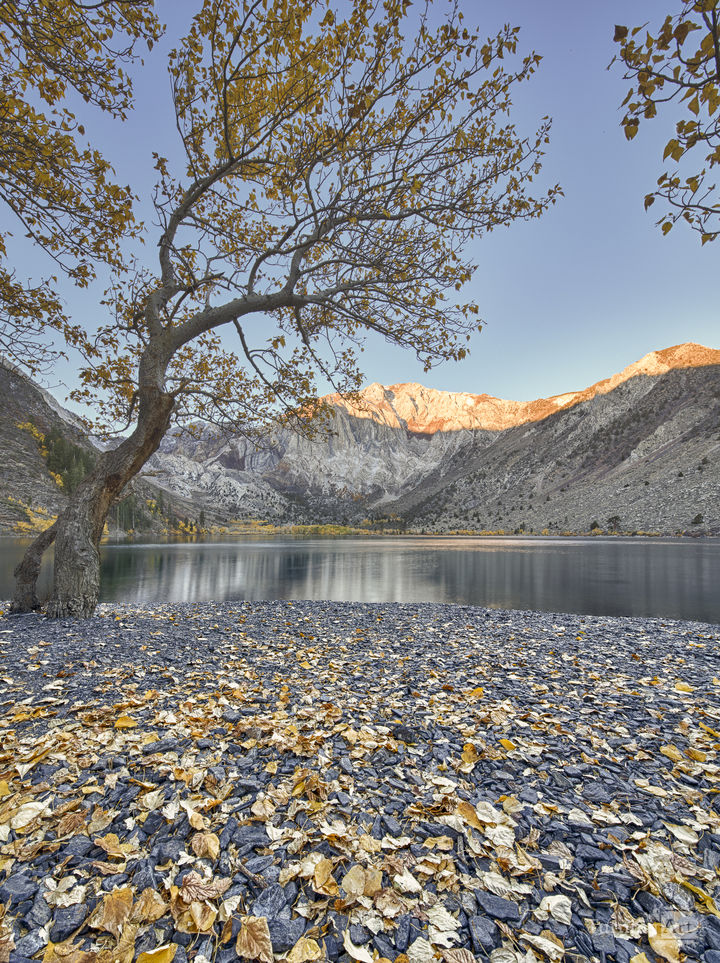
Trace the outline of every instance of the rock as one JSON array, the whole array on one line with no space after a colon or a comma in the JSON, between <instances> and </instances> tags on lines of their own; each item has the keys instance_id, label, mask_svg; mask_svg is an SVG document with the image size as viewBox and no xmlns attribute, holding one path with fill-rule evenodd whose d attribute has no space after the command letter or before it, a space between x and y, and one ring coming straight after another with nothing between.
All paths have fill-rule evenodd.
<instances>
[{"instance_id":1,"label":"rock","mask_svg":"<svg viewBox=\"0 0 720 963\"><path fill-rule=\"evenodd\" d=\"M226 849L234 834L238 828L238 821L232 816L228 816L222 829L219 835L219 840L221 849Z\"/></svg>"},{"instance_id":2,"label":"rock","mask_svg":"<svg viewBox=\"0 0 720 963\"><path fill-rule=\"evenodd\" d=\"M409 744L415 744L420 740L416 730L404 724L400 724L393 727L391 731L392 734L395 739Z\"/></svg>"},{"instance_id":3,"label":"rock","mask_svg":"<svg viewBox=\"0 0 720 963\"><path fill-rule=\"evenodd\" d=\"M272 884L262 891L252 904L251 915L265 917L269 919L279 914L287 905L286 895L283 887L278 884Z\"/></svg>"},{"instance_id":4,"label":"rock","mask_svg":"<svg viewBox=\"0 0 720 963\"><path fill-rule=\"evenodd\" d=\"M382 821L389 835L394 837L398 837L402 835L402 828L398 820L394 816L385 814L382 817Z\"/></svg>"},{"instance_id":5,"label":"rock","mask_svg":"<svg viewBox=\"0 0 720 963\"><path fill-rule=\"evenodd\" d=\"M372 942L380 956L390 960L394 960L398 953L388 936L382 933L378 933L373 938Z\"/></svg>"},{"instance_id":6,"label":"rock","mask_svg":"<svg viewBox=\"0 0 720 963\"><path fill-rule=\"evenodd\" d=\"M119 873L103 878L101 885L101 889L107 892L124 885L128 880L128 874L124 873Z\"/></svg>"},{"instance_id":7,"label":"rock","mask_svg":"<svg viewBox=\"0 0 720 963\"><path fill-rule=\"evenodd\" d=\"M31 958L45 946L47 945L48 937L45 931L41 929L35 929L16 942L14 952L10 959L16 959L15 954Z\"/></svg>"},{"instance_id":8,"label":"rock","mask_svg":"<svg viewBox=\"0 0 720 963\"><path fill-rule=\"evenodd\" d=\"M349 930L350 938L355 945L364 945L371 939L371 933L365 927L359 924L351 924Z\"/></svg>"},{"instance_id":9,"label":"rock","mask_svg":"<svg viewBox=\"0 0 720 963\"><path fill-rule=\"evenodd\" d=\"M178 740L171 738L162 739L156 740L142 747L141 752L146 755L157 753L170 751L179 749L179 745Z\"/></svg>"},{"instance_id":10,"label":"rock","mask_svg":"<svg viewBox=\"0 0 720 963\"><path fill-rule=\"evenodd\" d=\"M252 848L259 848L268 846L270 842L269 836L263 827L254 825L245 825L237 828L233 834L232 839L237 846L248 846Z\"/></svg>"},{"instance_id":11,"label":"rock","mask_svg":"<svg viewBox=\"0 0 720 963\"><path fill-rule=\"evenodd\" d=\"M591 802L598 804L606 803L610 802L611 797L600 783L591 783L585 785L582 791L583 796Z\"/></svg>"},{"instance_id":12,"label":"rock","mask_svg":"<svg viewBox=\"0 0 720 963\"><path fill-rule=\"evenodd\" d=\"M720 951L720 918L716 917L712 915L708 915L705 919L704 931L706 945L710 950Z\"/></svg>"},{"instance_id":13,"label":"rock","mask_svg":"<svg viewBox=\"0 0 720 963\"><path fill-rule=\"evenodd\" d=\"M469 918L468 922L473 948L476 954L483 953L488 953L498 945L499 941L499 932L498 928L492 920L485 916L476 915Z\"/></svg>"},{"instance_id":14,"label":"rock","mask_svg":"<svg viewBox=\"0 0 720 963\"><path fill-rule=\"evenodd\" d=\"M95 845L91 839L83 835L76 835L69 840L66 844L63 851L64 855L71 856L86 856L89 851L93 849Z\"/></svg>"},{"instance_id":15,"label":"rock","mask_svg":"<svg viewBox=\"0 0 720 963\"><path fill-rule=\"evenodd\" d=\"M291 919L278 917L268 919L268 925L274 953L284 953L289 952L292 948L303 935L305 928L305 924L302 918Z\"/></svg>"},{"instance_id":16,"label":"rock","mask_svg":"<svg viewBox=\"0 0 720 963\"><path fill-rule=\"evenodd\" d=\"M583 859L586 863L591 862L597 862L602 863L615 861L615 856L601 850L596 847L580 843L576 849L576 857Z\"/></svg>"},{"instance_id":17,"label":"rock","mask_svg":"<svg viewBox=\"0 0 720 963\"><path fill-rule=\"evenodd\" d=\"M583 929L577 929L574 937L575 947L588 958L594 956L594 948L592 939L589 933Z\"/></svg>"},{"instance_id":18,"label":"rock","mask_svg":"<svg viewBox=\"0 0 720 963\"><path fill-rule=\"evenodd\" d=\"M161 865L170 861L175 862L185 850L185 843L183 839L171 838L157 844L152 851L156 865Z\"/></svg>"},{"instance_id":19,"label":"rock","mask_svg":"<svg viewBox=\"0 0 720 963\"><path fill-rule=\"evenodd\" d=\"M328 960L333 961L337 960L344 952L344 946L342 940L336 934L328 934L323 939L325 949L325 953Z\"/></svg>"},{"instance_id":20,"label":"rock","mask_svg":"<svg viewBox=\"0 0 720 963\"><path fill-rule=\"evenodd\" d=\"M158 809L149 813L142 827L144 832L149 836L150 836L157 832L164 824L164 818L162 814Z\"/></svg>"},{"instance_id":21,"label":"rock","mask_svg":"<svg viewBox=\"0 0 720 963\"><path fill-rule=\"evenodd\" d=\"M655 919L661 919L663 914L667 912L668 907L662 900L650 893L644 890L639 890L635 895L635 900L642 908L646 915Z\"/></svg>"},{"instance_id":22,"label":"rock","mask_svg":"<svg viewBox=\"0 0 720 963\"><path fill-rule=\"evenodd\" d=\"M58 943L67 939L73 933L81 927L88 915L88 908L84 905L77 904L67 907L61 907L56 909L53 920L53 924L49 932L49 938L54 943Z\"/></svg>"},{"instance_id":23,"label":"rock","mask_svg":"<svg viewBox=\"0 0 720 963\"><path fill-rule=\"evenodd\" d=\"M604 928L598 928L592 935L592 943L594 948L597 953L606 954L614 954L616 949L616 942L612 932Z\"/></svg>"},{"instance_id":24,"label":"rock","mask_svg":"<svg viewBox=\"0 0 720 963\"><path fill-rule=\"evenodd\" d=\"M239 795L244 795L250 793L258 793L262 788L262 783L256 779L250 778L237 778L234 783L234 788Z\"/></svg>"},{"instance_id":25,"label":"rock","mask_svg":"<svg viewBox=\"0 0 720 963\"><path fill-rule=\"evenodd\" d=\"M149 866L141 865L135 871L132 880L135 889L138 894L142 893L146 888L156 889L158 884L155 874Z\"/></svg>"},{"instance_id":26,"label":"rock","mask_svg":"<svg viewBox=\"0 0 720 963\"><path fill-rule=\"evenodd\" d=\"M39 893L35 898L31 910L26 916L26 920L31 926L38 927L43 927L51 919L52 913L50 907L42 896Z\"/></svg>"},{"instance_id":27,"label":"rock","mask_svg":"<svg viewBox=\"0 0 720 963\"><path fill-rule=\"evenodd\" d=\"M695 902L692 894L680 887L677 883L669 882L664 886L662 891L665 899L672 903L684 912L691 912L694 910Z\"/></svg>"},{"instance_id":28,"label":"rock","mask_svg":"<svg viewBox=\"0 0 720 963\"><path fill-rule=\"evenodd\" d=\"M520 923L520 913L518 904L510 900L499 897L493 894L476 888L475 893L475 897L479 907L484 913L493 918L514 923Z\"/></svg>"},{"instance_id":29,"label":"rock","mask_svg":"<svg viewBox=\"0 0 720 963\"><path fill-rule=\"evenodd\" d=\"M12 875L0 885L0 900L14 904L18 904L34 897L39 885L28 876L22 873L17 873Z\"/></svg>"},{"instance_id":30,"label":"rock","mask_svg":"<svg viewBox=\"0 0 720 963\"><path fill-rule=\"evenodd\" d=\"M410 940L411 929L410 918L410 914L404 914L398 918L396 928L394 934L395 946L399 952L404 952L407 950Z\"/></svg>"}]
</instances>

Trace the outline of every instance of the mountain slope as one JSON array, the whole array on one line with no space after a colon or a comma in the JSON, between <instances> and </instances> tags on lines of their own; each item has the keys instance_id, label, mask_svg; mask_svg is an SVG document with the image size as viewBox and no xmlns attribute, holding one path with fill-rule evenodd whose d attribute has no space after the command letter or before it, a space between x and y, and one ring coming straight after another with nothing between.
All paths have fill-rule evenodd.
<instances>
[{"instance_id":1,"label":"mountain slope","mask_svg":"<svg viewBox=\"0 0 720 963\"><path fill-rule=\"evenodd\" d=\"M41 450L40 436L44 436L54 428L59 428L71 442L83 448L90 448L89 443L73 422L73 417L63 411L54 399L0 358L0 409L3 414L0 420L0 447L4 455L0 462L0 532L22 532L32 529L31 516L37 515L37 521L55 516L65 502L65 495L49 471Z\"/></svg>"},{"instance_id":2,"label":"mountain slope","mask_svg":"<svg viewBox=\"0 0 720 963\"><path fill-rule=\"evenodd\" d=\"M521 425L497 434L489 443L468 446L456 460L388 507L422 527L506 529L587 531L596 520L602 529L673 532L683 530L720 530L720 365L701 368L671 370L659 376L636 375L613 389L536 423Z\"/></svg>"},{"instance_id":3,"label":"mountain slope","mask_svg":"<svg viewBox=\"0 0 720 963\"><path fill-rule=\"evenodd\" d=\"M79 481L98 453L98 449L84 432L80 421L57 402L49 392L34 383L0 356L0 446L3 456L0 460L0 534L29 535L45 527L65 506L68 490ZM148 501L156 505L160 492L150 481L138 480L126 494L122 504L110 509L109 526L116 531L136 525L150 531L161 532L174 518L194 517L191 504L169 494L163 513L148 511Z\"/></svg>"}]
</instances>

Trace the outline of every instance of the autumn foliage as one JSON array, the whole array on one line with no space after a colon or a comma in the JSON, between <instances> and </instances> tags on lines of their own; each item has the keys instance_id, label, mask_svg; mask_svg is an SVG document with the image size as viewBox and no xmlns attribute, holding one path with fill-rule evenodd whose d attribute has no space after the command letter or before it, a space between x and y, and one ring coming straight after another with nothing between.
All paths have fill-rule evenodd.
<instances>
[{"instance_id":1,"label":"autumn foliage","mask_svg":"<svg viewBox=\"0 0 720 963\"><path fill-rule=\"evenodd\" d=\"M357 357L368 331L415 351L426 365L465 356L469 335L479 327L479 307L459 295L476 267L466 248L470 240L515 220L539 216L557 194L555 188L535 200L527 188L538 172L549 121L530 139L520 136L508 117L514 86L532 76L539 56L517 57L517 30L507 27L487 41L466 26L457 7L432 28L429 3L419 11L403 0L338 4L205 0L186 40L170 57L175 112L184 150L183 166L157 153L158 187L155 206L162 225L158 265L149 264L113 293L113 321L102 330L98 343L104 355L85 370L84 400L104 392L106 420L123 422L131 415L140 359L151 344L161 344L167 365L166 388L176 396L174 417L248 421L271 408L291 411L312 402L318 372L345 391L360 385Z\"/></svg>"},{"instance_id":2,"label":"autumn foliage","mask_svg":"<svg viewBox=\"0 0 720 963\"><path fill-rule=\"evenodd\" d=\"M115 184L111 163L87 142L85 128L69 105L74 98L123 120L132 104L132 87L126 65L136 57L135 46L141 39L151 46L160 29L152 10L152 0L111 0L101 3L72 0L8 0L0 5L0 207L3 225L0 231L0 350L34 374L53 357L47 336L53 328L67 343L83 344L86 332L66 316L58 290L59 277L65 276L84 287L96 276L99 262L119 269L122 264L121 241L133 228L131 187ZM54 274L42 281L25 281L13 267L13 250L20 235L48 253Z\"/></svg>"},{"instance_id":3,"label":"autumn foliage","mask_svg":"<svg viewBox=\"0 0 720 963\"><path fill-rule=\"evenodd\" d=\"M633 140L642 122L672 111L677 118L674 135L666 142L662 159L673 165L658 177L656 190L645 196L645 209L659 199L666 201L666 209L658 222L665 235L681 218L701 234L703 244L716 238L720 232L720 195L714 182L710 182L720 161L720 0L684 0L677 15L667 15L660 28L651 32L644 26L634 27L616 26L614 39L620 46L618 58L626 68L625 77L633 82L623 104L625 112L622 122L627 139Z\"/></svg>"}]
</instances>

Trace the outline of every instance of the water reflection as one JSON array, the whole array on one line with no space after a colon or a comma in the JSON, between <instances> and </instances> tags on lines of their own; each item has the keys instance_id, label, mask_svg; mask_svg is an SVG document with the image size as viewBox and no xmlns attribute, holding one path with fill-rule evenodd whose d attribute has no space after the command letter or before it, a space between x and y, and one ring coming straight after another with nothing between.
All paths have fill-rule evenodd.
<instances>
[{"instance_id":1,"label":"water reflection","mask_svg":"<svg viewBox=\"0 0 720 963\"><path fill-rule=\"evenodd\" d=\"M656 616L720 622L720 596L714 591L720 577L720 541L664 539L463 539L435 538L296 540L279 538L265 541L239 540L221 543L116 544L103 546L103 598L132 601L223 600L282 598L370 601L431 601L593 614ZM12 568L21 554L16 540L1 540L0 596L8 597Z\"/></svg>"}]
</instances>

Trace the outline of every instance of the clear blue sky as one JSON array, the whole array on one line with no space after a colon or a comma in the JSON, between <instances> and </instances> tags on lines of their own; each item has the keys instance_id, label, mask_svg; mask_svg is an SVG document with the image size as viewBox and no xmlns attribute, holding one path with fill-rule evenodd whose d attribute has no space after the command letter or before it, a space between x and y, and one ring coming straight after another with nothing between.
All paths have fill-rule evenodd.
<instances>
[{"instance_id":1,"label":"clear blue sky","mask_svg":"<svg viewBox=\"0 0 720 963\"><path fill-rule=\"evenodd\" d=\"M460 364L446 364L426 374L410 354L370 340L363 362L367 382L417 381L436 388L525 400L581 388L617 371L648 352L688 340L720 348L720 310L717 283L720 265L720 241L701 247L698 234L679 225L665 238L653 222L660 215L643 211L643 199L662 171L662 147L673 131L673 116L660 117L645 126L630 144L620 128L620 105L629 86L619 67L605 69L614 55L613 24L657 23L676 3L658 4L656 0L604 0L603 4L566 0L460 0L467 24L489 34L505 21L521 26L520 51L536 50L544 57L538 73L517 93L515 121L530 134L546 113L554 119L544 166L547 183L560 182L566 195L541 220L511 227L478 241L472 255L480 266L467 294L479 304L486 327L472 342L470 358ZM170 43L166 40L148 57L136 83L138 109L123 128L100 117L87 125L89 134L114 162L121 182L130 181L140 196L149 200L153 184L152 150L172 157L178 152L163 56ZM173 39L183 32L192 0L159 0L157 8ZM68 291L67 300L75 314L89 325L97 315L97 295ZM59 372L71 384L71 369ZM438 13L445 7L445 0L436 0ZM145 256L155 257L150 243Z\"/></svg>"}]
</instances>

